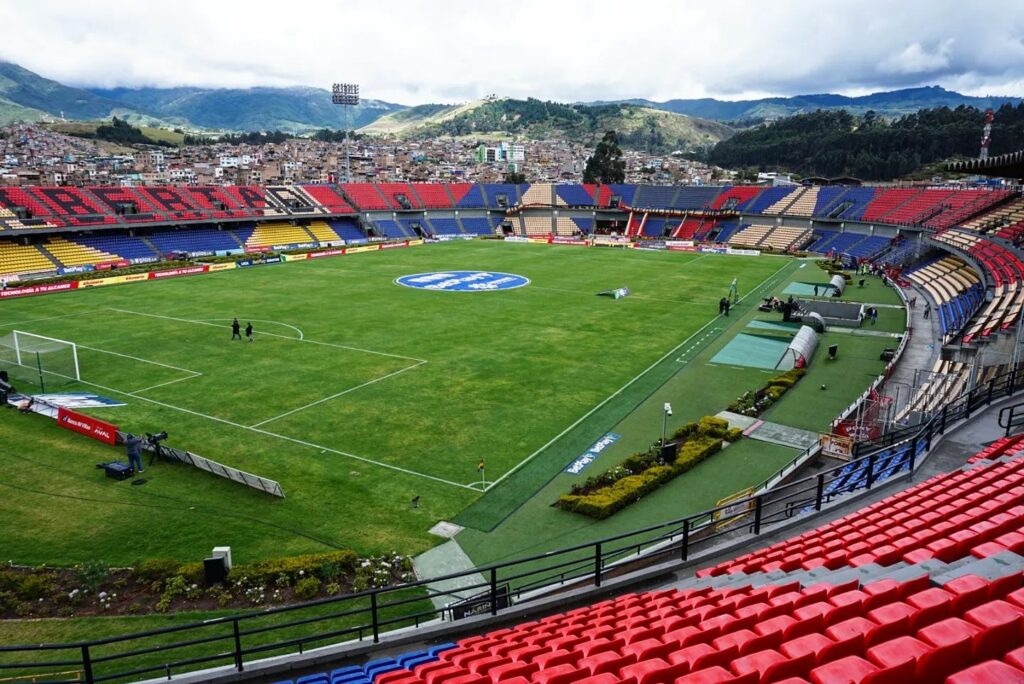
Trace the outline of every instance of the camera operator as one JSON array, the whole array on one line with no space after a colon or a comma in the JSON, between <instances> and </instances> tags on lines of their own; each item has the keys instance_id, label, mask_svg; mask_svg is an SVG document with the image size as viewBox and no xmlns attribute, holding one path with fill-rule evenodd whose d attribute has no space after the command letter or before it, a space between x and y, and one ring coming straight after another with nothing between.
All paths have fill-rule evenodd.
<instances>
[{"instance_id":1,"label":"camera operator","mask_svg":"<svg viewBox=\"0 0 1024 684\"><path fill-rule=\"evenodd\" d=\"M143 439L131 433L127 433L125 437L126 454L129 460L129 464L135 472L140 473L144 471L142 465L141 452L143 443Z\"/></svg>"}]
</instances>

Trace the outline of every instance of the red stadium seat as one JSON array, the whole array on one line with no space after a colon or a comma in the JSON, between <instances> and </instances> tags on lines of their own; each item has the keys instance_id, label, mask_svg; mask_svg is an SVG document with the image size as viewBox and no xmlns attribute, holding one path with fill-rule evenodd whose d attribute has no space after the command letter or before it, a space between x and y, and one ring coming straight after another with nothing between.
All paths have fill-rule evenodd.
<instances>
[{"instance_id":1,"label":"red stadium seat","mask_svg":"<svg viewBox=\"0 0 1024 684\"><path fill-rule=\"evenodd\" d=\"M978 664L949 676L946 680L946 684L1019 684L1024 683L1024 671L1000 661L990 660Z\"/></svg>"}]
</instances>

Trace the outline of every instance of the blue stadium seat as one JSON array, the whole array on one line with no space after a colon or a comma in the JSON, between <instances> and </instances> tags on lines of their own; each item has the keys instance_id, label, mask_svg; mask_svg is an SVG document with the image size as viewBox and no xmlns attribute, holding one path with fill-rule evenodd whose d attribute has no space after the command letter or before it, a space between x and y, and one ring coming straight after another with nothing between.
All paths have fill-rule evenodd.
<instances>
[{"instance_id":1,"label":"blue stadium seat","mask_svg":"<svg viewBox=\"0 0 1024 684\"><path fill-rule=\"evenodd\" d=\"M295 684L331 684L329 676L325 673L316 673L318 674L306 675L299 677L295 680Z\"/></svg>"},{"instance_id":2,"label":"blue stadium seat","mask_svg":"<svg viewBox=\"0 0 1024 684\"><path fill-rule=\"evenodd\" d=\"M464 229L467 233L481 235L489 235L494 233L495 227L489 219L484 217L478 217L476 218L462 218L461 221ZM499 217L498 221L499 225L501 220Z\"/></svg>"},{"instance_id":3,"label":"blue stadium seat","mask_svg":"<svg viewBox=\"0 0 1024 684\"><path fill-rule=\"evenodd\" d=\"M556 195L560 198L569 206L594 206L594 199L582 185L571 184L573 185L556 185Z\"/></svg>"},{"instance_id":4,"label":"blue stadium seat","mask_svg":"<svg viewBox=\"0 0 1024 684\"><path fill-rule=\"evenodd\" d=\"M793 191L794 187L770 187L760 194L748 207L748 211L752 213L762 213L769 207Z\"/></svg>"},{"instance_id":5,"label":"blue stadium seat","mask_svg":"<svg viewBox=\"0 0 1024 684\"><path fill-rule=\"evenodd\" d=\"M328 220L328 223L341 239L346 241L357 240L364 240L366 236L353 219L336 219L334 220Z\"/></svg>"},{"instance_id":6,"label":"blue stadium seat","mask_svg":"<svg viewBox=\"0 0 1024 684\"><path fill-rule=\"evenodd\" d=\"M229 230L220 230L209 227L200 227L177 230L158 231L149 236L149 240L165 254L176 251L201 252L210 252L241 249L242 245L251 235L253 231L253 224L237 224Z\"/></svg>"}]
</instances>

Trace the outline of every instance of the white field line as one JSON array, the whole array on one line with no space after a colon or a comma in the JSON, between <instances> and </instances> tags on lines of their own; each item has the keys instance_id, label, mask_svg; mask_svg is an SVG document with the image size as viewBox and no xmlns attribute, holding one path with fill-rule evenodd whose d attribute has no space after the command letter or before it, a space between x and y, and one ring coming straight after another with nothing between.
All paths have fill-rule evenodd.
<instances>
[{"instance_id":1,"label":"white field line","mask_svg":"<svg viewBox=\"0 0 1024 684\"><path fill-rule=\"evenodd\" d=\"M146 359L126 354L106 350L87 346L80 344L76 344L79 348L129 359L141 362L195 375L202 375L202 373L188 369Z\"/></svg>"},{"instance_id":2,"label":"white field line","mask_svg":"<svg viewBox=\"0 0 1024 684\"><path fill-rule=\"evenodd\" d=\"M576 427L616 397L678 350L695 336L701 332L717 320L717 317L709 321L696 332L653 363L618 389L612 394L603 400L557 435L540 447L511 469L491 483L485 490L486 491L495 486L522 467L539 454Z\"/></svg>"},{"instance_id":3,"label":"white field line","mask_svg":"<svg viewBox=\"0 0 1024 684\"><path fill-rule=\"evenodd\" d=\"M252 425L251 428L255 428L291 415L304 410L334 399L389 378L390 378L423 365L424 361L409 366L334 394L294 409Z\"/></svg>"},{"instance_id":4,"label":"white field line","mask_svg":"<svg viewBox=\"0 0 1024 684\"><path fill-rule=\"evenodd\" d=\"M295 326L278 321L262 319L248 319L246 320L257 322L278 325L289 328L296 331L299 336L297 340L304 341L304 334L302 330ZM219 321L230 321L234 319L220 318L215 318L213 319L196 319L196 322ZM267 333L261 331L260 334L262 335Z\"/></svg>"},{"instance_id":5,"label":"white field line","mask_svg":"<svg viewBox=\"0 0 1024 684\"><path fill-rule=\"evenodd\" d=\"M378 461L369 458L280 434L244 425L225 419L140 396L133 392L129 392L82 380L81 383L112 393L132 397L136 399L166 408L252 432L318 450L322 453L327 452L369 464L463 489L475 490L471 486L462 484L427 474Z\"/></svg>"},{"instance_id":6,"label":"white field line","mask_svg":"<svg viewBox=\"0 0 1024 684\"><path fill-rule=\"evenodd\" d=\"M414 357L388 353L351 346L305 339L298 339L294 337L267 332L261 332L261 336L266 336L341 349L360 352L421 363L426 363L426 360ZM221 328L226 327L215 323L156 314L126 310L117 308L110 308L109 310L127 314L180 322Z\"/></svg>"},{"instance_id":7,"label":"white field line","mask_svg":"<svg viewBox=\"0 0 1024 684\"><path fill-rule=\"evenodd\" d=\"M174 370L189 374L184 377L182 377L136 390L133 392L142 392L202 376L203 373L187 369L130 355L78 344L77 347L95 352L112 355L137 361L144 363Z\"/></svg>"},{"instance_id":8,"label":"white field line","mask_svg":"<svg viewBox=\"0 0 1024 684\"><path fill-rule=\"evenodd\" d=\"M488 491L521 468L538 455L603 407L653 369L722 317L721 313L710 320L703 326L656 361L590 410L511 469L489 484L484 491ZM776 276L792 262L787 262L740 298L736 301L741 301Z\"/></svg>"},{"instance_id":9,"label":"white field line","mask_svg":"<svg viewBox=\"0 0 1024 684\"><path fill-rule=\"evenodd\" d=\"M130 393L134 394L144 392L180 382L193 379L202 375L201 373L196 373L196 374L183 377L135 390Z\"/></svg>"}]
</instances>

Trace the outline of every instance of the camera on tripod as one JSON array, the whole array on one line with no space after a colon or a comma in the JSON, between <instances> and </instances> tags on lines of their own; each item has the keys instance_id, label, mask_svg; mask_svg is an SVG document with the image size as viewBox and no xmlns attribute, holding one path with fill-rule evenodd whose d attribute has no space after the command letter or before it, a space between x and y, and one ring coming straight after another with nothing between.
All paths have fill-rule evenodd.
<instances>
[{"instance_id":1,"label":"camera on tripod","mask_svg":"<svg viewBox=\"0 0 1024 684\"><path fill-rule=\"evenodd\" d=\"M148 444L152 446L156 446L162 441L167 440L168 434L165 430L155 434L146 432L146 440Z\"/></svg>"}]
</instances>

